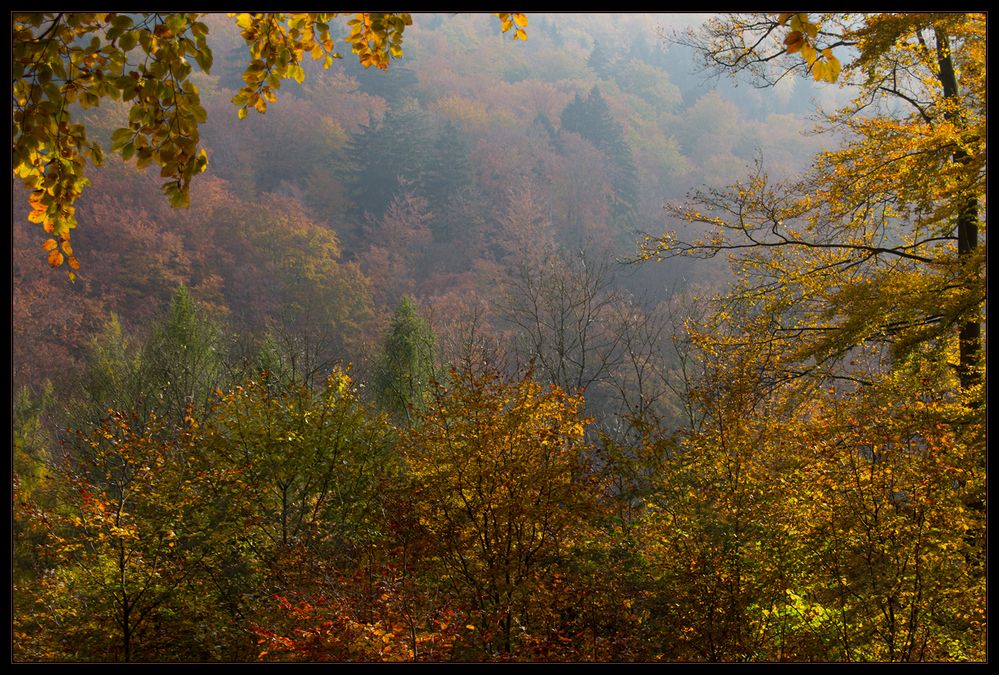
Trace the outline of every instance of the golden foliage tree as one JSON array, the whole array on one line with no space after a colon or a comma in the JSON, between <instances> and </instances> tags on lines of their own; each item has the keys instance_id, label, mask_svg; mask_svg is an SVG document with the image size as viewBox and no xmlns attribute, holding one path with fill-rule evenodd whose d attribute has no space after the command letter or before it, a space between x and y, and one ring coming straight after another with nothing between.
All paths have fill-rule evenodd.
<instances>
[{"instance_id":1,"label":"golden foliage tree","mask_svg":"<svg viewBox=\"0 0 999 675\"><path fill-rule=\"evenodd\" d=\"M426 532L441 566L438 573L470 611L468 627L487 655L512 652L518 634L531 633L532 599L536 591L550 582L558 564L566 556L592 505L585 473L584 420L580 418L581 398L570 396L558 388L545 389L528 375L516 381L505 381L495 370L481 373L453 372L448 384L437 389L421 422L410 431L404 451L411 478L421 526Z\"/></svg>"}]
</instances>

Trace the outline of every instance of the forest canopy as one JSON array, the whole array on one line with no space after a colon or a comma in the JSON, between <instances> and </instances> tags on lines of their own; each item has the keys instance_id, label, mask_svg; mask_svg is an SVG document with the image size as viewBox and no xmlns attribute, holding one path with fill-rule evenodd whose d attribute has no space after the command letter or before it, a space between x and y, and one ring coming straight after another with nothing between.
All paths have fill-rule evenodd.
<instances>
[{"instance_id":1,"label":"forest canopy","mask_svg":"<svg viewBox=\"0 0 999 675\"><path fill-rule=\"evenodd\" d=\"M987 657L987 138L985 14L984 13L544 14L517 14L334 14L14 13L13 22L12 384L12 659L17 662L983 662Z\"/></svg>"}]
</instances>

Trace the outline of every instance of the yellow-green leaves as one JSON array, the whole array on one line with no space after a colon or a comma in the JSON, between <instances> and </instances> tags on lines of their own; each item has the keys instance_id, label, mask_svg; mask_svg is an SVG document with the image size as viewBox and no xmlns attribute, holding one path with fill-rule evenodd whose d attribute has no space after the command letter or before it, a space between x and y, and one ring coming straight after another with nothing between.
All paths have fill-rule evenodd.
<instances>
[{"instance_id":1,"label":"yellow-green leaves","mask_svg":"<svg viewBox=\"0 0 999 675\"><path fill-rule=\"evenodd\" d=\"M98 107L103 99L130 101L129 126L114 133L111 149L127 160L135 156L138 167L153 163L161 167L161 174L177 191L176 204L185 201L190 179L206 167L206 158L199 148L198 125L207 118L195 88L187 79L192 69L187 59L193 58L203 70L211 66L211 54L206 41L207 29L194 14L143 14L138 19L118 13L40 13L14 15L12 66L14 114L13 172L32 193L29 219L66 241L76 224L74 204L88 182L83 173L87 159L99 165L105 153L99 144L88 141L85 126L73 123L69 106L75 103L84 109ZM68 258L53 249L48 256L49 265L59 268ZM69 267L79 267L75 258L68 256ZM132 53L138 46L142 56Z\"/></svg>"}]
</instances>

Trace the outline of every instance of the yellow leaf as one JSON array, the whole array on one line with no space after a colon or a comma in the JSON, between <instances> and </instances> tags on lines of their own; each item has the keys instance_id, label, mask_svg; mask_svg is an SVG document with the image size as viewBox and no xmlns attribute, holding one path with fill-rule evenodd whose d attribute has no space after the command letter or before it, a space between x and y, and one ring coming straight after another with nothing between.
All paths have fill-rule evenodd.
<instances>
[{"instance_id":1,"label":"yellow leaf","mask_svg":"<svg viewBox=\"0 0 999 675\"><path fill-rule=\"evenodd\" d=\"M53 239L48 239L43 243L42 248L46 251L50 251L54 250L58 246L57 242Z\"/></svg>"},{"instance_id":2,"label":"yellow leaf","mask_svg":"<svg viewBox=\"0 0 999 675\"><path fill-rule=\"evenodd\" d=\"M513 18L514 22L519 26L524 27L528 26L528 20L525 14L521 13L514 13Z\"/></svg>"},{"instance_id":3,"label":"yellow leaf","mask_svg":"<svg viewBox=\"0 0 999 675\"><path fill-rule=\"evenodd\" d=\"M816 81L826 80L827 78L828 63L824 61L814 63L812 71L813 77Z\"/></svg>"},{"instance_id":4,"label":"yellow leaf","mask_svg":"<svg viewBox=\"0 0 999 675\"><path fill-rule=\"evenodd\" d=\"M802 45L801 50L802 56L809 65L815 63L817 56L817 51L810 43L806 42Z\"/></svg>"},{"instance_id":5,"label":"yellow leaf","mask_svg":"<svg viewBox=\"0 0 999 675\"><path fill-rule=\"evenodd\" d=\"M834 56L828 56L829 70L829 81L834 83L838 78L841 71L841 62Z\"/></svg>"}]
</instances>

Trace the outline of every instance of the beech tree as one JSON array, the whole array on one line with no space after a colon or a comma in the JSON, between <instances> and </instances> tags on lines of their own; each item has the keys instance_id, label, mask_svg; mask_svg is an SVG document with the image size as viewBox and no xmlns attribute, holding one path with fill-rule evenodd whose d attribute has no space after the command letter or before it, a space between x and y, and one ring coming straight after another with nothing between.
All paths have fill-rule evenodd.
<instances>
[{"instance_id":1,"label":"beech tree","mask_svg":"<svg viewBox=\"0 0 999 675\"><path fill-rule=\"evenodd\" d=\"M705 373L691 393L702 423L679 437L662 492L647 499L651 555L681 563L663 574L663 600L694 593L679 603L687 659L959 660L983 658L985 644L981 612L985 571L980 547L984 531L985 421L981 325L985 294L982 234L985 173L985 16L971 14L783 15L725 16L685 39L699 47L709 63L725 71L752 73L763 85L800 72L855 88L857 99L824 119L844 138L840 148L820 154L804 177L772 182L760 162L750 177L729 188L696 190L685 203L668 206L669 214L706 232L699 240L670 233L646 240L647 258L729 256L737 279L708 316L687 326ZM776 482L783 499L770 500ZM713 507L698 513L706 497ZM716 579L698 590L706 575Z\"/></svg>"},{"instance_id":2,"label":"beech tree","mask_svg":"<svg viewBox=\"0 0 999 675\"><path fill-rule=\"evenodd\" d=\"M487 654L510 654L524 633L530 633L543 612L533 612L535 593L551 582L559 561L567 555L576 535L584 529L586 515L592 508L592 490L587 484L583 437L586 420L580 418L581 398L570 396L557 387L544 388L528 375L510 382L494 371L480 373L453 372L446 387L437 387L426 414L405 439L404 455L411 478L420 527L426 531L441 569L440 579L456 593L470 611L468 628L472 639Z\"/></svg>"},{"instance_id":3,"label":"beech tree","mask_svg":"<svg viewBox=\"0 0 999 675\"><path fill-rule=\"evenodd\" d=\"M842 147L819 155L810 171L796 181L772 182L761 165L748 179L728 189L696 191L687 203L668 207L676 218L710 230L703 239L687 240L670 233L646 240L645 256L660 259L678 256L712 257L721 253L735 255L744 277L741 293L756 297L776 319L772 338L787 347L786 375L800 374L841 360L854 346L873 341L889 346L897 359L924 349L952 364L962 390L981 399L982 310L985 296L984 249L977 244L984 230L985 148L985 16L980 14L908 14L842 15L730 15L707 22L703 31L682 38L698 47L710 66L729 73L747 72L763 85L802 72L853 88L857 96L847 107L824 116L829 127L846 135ZM852 55L842 65L836 55Z\"/></svg>"}]
</instances>

